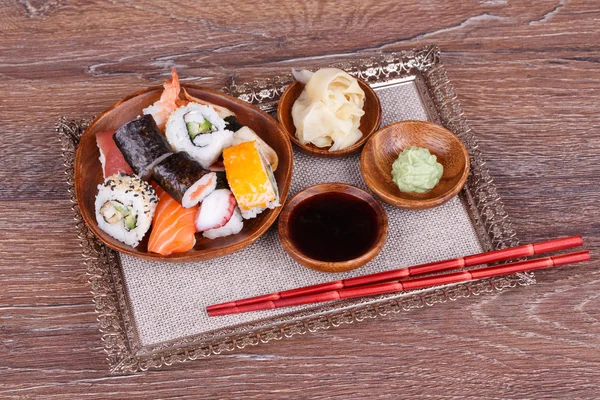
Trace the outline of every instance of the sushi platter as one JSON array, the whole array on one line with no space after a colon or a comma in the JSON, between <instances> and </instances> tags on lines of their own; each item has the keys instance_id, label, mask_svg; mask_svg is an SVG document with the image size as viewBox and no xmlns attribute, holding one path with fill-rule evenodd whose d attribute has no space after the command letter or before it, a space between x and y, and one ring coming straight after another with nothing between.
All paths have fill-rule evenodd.
<instances>
[{"instance_id":1,"label":"sushi platter","mask_svg":"<svg viewBox=\"0 0 600 400\"><path fill-rule=\"evenodd\" d=\"M332 274L322 271L337 271L335 279L346 279L518 245L518 241L452 87L435 46L398 53L388 54L300 71L281 71L281 76L250 83L233 83L222 91L179 84L176 70L163 85L141 90L121 100L91 122L60 118L58 125L76 217L111 373L129 373L215 355L275 340L386 315L535 282L533 273L519 273L417 290L230 315L210 316L206 309L210 305L332 281ZM293 245L293 231L308 232L307 227L294 228L294 207L310 192L316 205L321 190L336 187L336 202L351 204L350 193L366 200L378 214L370 220L377 224L353 234L353 239L377 237L377 243L363 246L370 254L346 269L343 258L315 263ZM414 126L437 128L435 144L447 139L453 146L431 145L432 153L420 147L394 147L384 142L384 133L395 140ZM330 247L328 226L319 221L315 255ZM392 196L374 189L377 168L385 163L385 188ZM394 153L386 163L361 160L362 147L373 161L384 150ZM416 164L424 181L406 175ZM429 192L444 200L427 202ZM330 86L326 95L320 92L322 81ZM457 151L450 156L443 151L451 147ZM374 236L363 230L376 229Z\"/></svg>"}]
</instances>

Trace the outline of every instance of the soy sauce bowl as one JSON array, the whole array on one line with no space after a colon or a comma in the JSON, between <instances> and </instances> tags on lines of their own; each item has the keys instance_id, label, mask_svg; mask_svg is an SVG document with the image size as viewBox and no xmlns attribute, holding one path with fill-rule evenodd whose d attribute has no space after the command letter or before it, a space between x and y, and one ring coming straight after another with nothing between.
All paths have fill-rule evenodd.
<instances>
[{"instance_id":1,"label":"soy sauce bowl","mask_svg":"<svg viewBox=\"0 0 600 400\"><path fill-rule=\"evenodd\" d=\"M296 127L293 121L292 112L292 107L302 92L305 86L303 83L296 81L289 85L280 98L278 105L277 116L278 120L283 127L292 142L302 151L308 154L321 157L342 157L358 151L379 127L382 116L382 108L378 96L368 83L360 78L356 78L359 85L365 94L365 99L363 109L365 113L361 118L359 129L363 136L354 144L344 149L335 151L329 151L329 147L320 148L311 143L303 144L296 136Z\"/></svg>"},{"instance_id":2,"label":"soy sauce bowl","mask_svg":"<svg viewBox=\"0 0 600 400\"><path fill-rule=\"evenodd\" d=\"M371 260L380 252L387 238L388 224L386 213L380 203L368 193L354 186L342 183L324 183L309 187L299 192L286 203L279 217L278 230L281 243L285 251L295 260L304 266L323 272L343 272L358 268Z\"/></svg>"}]
</instances>

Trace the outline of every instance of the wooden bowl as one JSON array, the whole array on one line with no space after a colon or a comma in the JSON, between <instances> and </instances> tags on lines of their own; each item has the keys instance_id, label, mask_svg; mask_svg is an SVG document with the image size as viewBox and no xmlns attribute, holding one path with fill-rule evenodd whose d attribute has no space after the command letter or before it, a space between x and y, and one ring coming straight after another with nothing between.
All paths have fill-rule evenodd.
<instances>
[{"instance_id":1,"label":"wooden bowl","mask_svg":"<svg viewBox=\"0 0 600 400\"><path fill-rule=\"evenodd\" d=\"M75 190L79 208L86 223L92 232L106 245L123 253L150 260L176 262L186 262L203 260L223 256L245 248L258 239L273 223L281 211L281 207L271 210L266 210L254 219L245 220L243 229L239 234L212 240L196 235L197 242L194 248L188 252L172 254L167 256L147 252L148 232L142 242L135 248L120 242L110 236L99 228L96 221L94 204L98 184L104 181L95 136L99 132L116 129L141 114L143 109L160 98L162 91L162 85L138 91L120 100L94 120L82 135L76 155L75 166ZM251 128L274 149L279 158L279 164L275 173L282 204L286 199L291 181L293 158L292 146L286 134L278 123L266 113L240 100L216 91L193 85L186 85L185 89L193 96L228 108L235 113L240 123Z\"/></svg>"},{"instance_id":2,"label":"wooden bowl","mask_svg":"<svg viewBox=\"0 0 600 400\"><path fill-rule=\"evenodd\" d=\"M456 196L463 187L469 174L470 162L468 153L464 145L457 136L447 129L434 123L419 121L403 121L386 126L374 134L366 144L361 155L361 171L364 181L371 190L388 203L402 208L413 209L424 209L437 206ZM402 150L411 146L426 148L437 157L437 161L443 165L443 174L438 184L431 190L425 193L411 193L401 192L397 186L392 180L392 165Z\"/></svg>"},{"instance_id":3,"label":"wooden bowl","mask_svg":"<svg viewBox=\"0 0 600 400\"><path fill-rule=\"evenodd\" d=\"M379 253L387 238L388 226L387 216L381 204L367 192L354 186L342 183L322 183L307 188L299 192L286 203L280 215L278 225L278 231L281 243L286 252L299 263L307 267L324 272L343 272L358 268L371 260ZM362 201L374 210L376 217L376 233L374 243L368 250L359 256L345 261L323 261L312 258L303 253L296 245L292 238L290 227L290 216L299 205L308 199L325 193L341 193L350 195Z\"/></svg>"},{"instance_id":4,"label":"wooden bowl","mask_svg":"<svg viewBox=\"0 0 600 400\"><path fill-rule=\"evenodd\" d=\"M357 78L359 85L365 93L365 103L363 109L366 113L361 117L359 129L363 135L361 139L353 145L345 149L330 152L328 147L324 148L320 148L310 143L306 145L302 144L295 136L296 130L292 116L292 106L300 95L303 90L305 85L297 81L289 85L279 100L277 114L279 121L284 128L292 142L297 145L300 149L308 154L325 157L341 157L356 152L379 127L382 113L380 102L377 95L367 82L361 79Z\"/></svg>"}]
</instances>

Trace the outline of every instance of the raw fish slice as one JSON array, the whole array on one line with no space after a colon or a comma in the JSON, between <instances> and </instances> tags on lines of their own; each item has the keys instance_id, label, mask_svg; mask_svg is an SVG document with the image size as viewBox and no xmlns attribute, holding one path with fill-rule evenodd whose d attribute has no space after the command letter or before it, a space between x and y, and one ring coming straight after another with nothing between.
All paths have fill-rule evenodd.
<instances>
[{"instance_id":1,"label":"raw fish slice","mask_svg":"<svg viewBox=\"0 0 600 400\"><path fill-rule=\"evenodd\" d=\"M159 186L154 184L159 200L154 216L152 229L148 244L148 251L164 255L189 251L195 246L195 234L196 230L194 222L199 207L184 208Z\"/></svg>"},{"instance_id":2,"label":"raw fish slice","mask_svg":"<svg viewBox=\"0 0 600 400\"><path fill-rule=\"evenodd\" d=\"M203 200L198 211L196 219L196 228L198 232L201 232L222 227L228 223L232 216L236 207L236 203L235 198L230 190L226 189L220 189L213 192Z\"/></svg>"},{"instance_id":3,"label":"raw fish slice","mask_svg":"<svg viewBox=\"0 0 600 400\"><path fill-rule=\"evenodd\" d=\"M104 178L106 178L115 174L122 173L132 175L133 171L127 162L119 149L113 139L116 130L108 131L96 133L96 140L100 153L100 160L102 165Z\"/></svg>"},{"instance_id":4,"label":"raw fish slice","mask_svg":"<svg viewBox=\"0 0 600 400\"><path fill-rule=\"evenodd\" d=\"M225 171L225 169L222 158L216 161L211 165L208 168L210 171L219 172Z\"/></svg>"}]
</instances>

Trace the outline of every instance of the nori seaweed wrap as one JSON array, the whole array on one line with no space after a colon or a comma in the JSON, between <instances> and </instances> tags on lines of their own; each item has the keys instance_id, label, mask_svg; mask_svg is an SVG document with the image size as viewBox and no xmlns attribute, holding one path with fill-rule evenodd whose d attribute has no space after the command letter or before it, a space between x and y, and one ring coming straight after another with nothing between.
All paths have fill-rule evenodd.
<instances>
[{"instance_id":1,"label":"nori seaweed wrap","mask_svg":"<svg viewBox=\"0 0 600 400\"><path fill-rule=\"evenodd\" d=\"M224 119L224 120L226 124L226 129L230 131L235 132L244 126L240 123L239 122L235 116L236 115L231 115L225 118Z\"/></svg>"},{"instance_id":2,"label":"nori seaweed wrap","mask_svg":"<svg viewBox=\"0 0 600 400\"><path fill-rule=\"evenodd\" d=\"M173 152L170 146L153 119L152 115L148 114L127 123L120 127L116 132L114 136L114 140L124 157L135 173L143 179L148 179L152 172L154 165L159 162Z\"/></svg>"},{"instance_id":3,"label":"nori seaweed wrap","mask_svg":"<svg viewBox=\"0 0 600 400\"><path fill-rule=\"evenodd\" d=\"M226 172L224 171L217 171L216 174L216 186L215 190L222 189L230 189L230 187L227 181L226 176Z\"/></svg>"},{"instance_id":4,"label":"nori seaweed wrap","mask_svg":"<svg viewBox=\"0 0 600 400\"><path fill-rule=\"evenodd\" d=\"M205 169L186 152L179 152L169 156L154 166L152 173L152 178L168 193L177 201L187 208L192 207L200 202L215 189L217 182L217 175L213 172Z\"/></svg>"}]
</instances>

